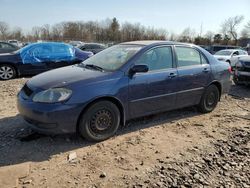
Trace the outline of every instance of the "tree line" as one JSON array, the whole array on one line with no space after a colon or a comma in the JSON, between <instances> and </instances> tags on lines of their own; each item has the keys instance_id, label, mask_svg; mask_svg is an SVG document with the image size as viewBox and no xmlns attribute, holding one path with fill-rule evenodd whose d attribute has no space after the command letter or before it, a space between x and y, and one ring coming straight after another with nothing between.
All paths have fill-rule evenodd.
<instances>
[{"instance_id":1,"label":"tree line","mask_svg":"<svg viewBox=\"0 0 250 188\"><path fill-rule=\"evenodd\" d=\"M52 25L46 24L42 26L34 26L30 32L24 32L21 27L10 28L7 22L0 21L0 40L5 40L14 39L22 41L33 42L38 40L53 41L64 41L77 40L87 42L117 43L126 41L141 40L167 40L185 42L189 42L201 45L222 44L233 44L237 46L239 39L246 39L250 37L250 19L241 31L238 30L244 19L244 16L234 16L223 21L220 27L220 32L216 33L208 30L204 35L202 32L202 28L199 34L193 29L189 27L185 28L180 34L171 33L164 29L156 29L152 27L146 27L138 23L132 23L126 22L121 24L116 18L103 20L99 22L97 21L73 21L63 22Z\"/></svg>"}]
</instances>

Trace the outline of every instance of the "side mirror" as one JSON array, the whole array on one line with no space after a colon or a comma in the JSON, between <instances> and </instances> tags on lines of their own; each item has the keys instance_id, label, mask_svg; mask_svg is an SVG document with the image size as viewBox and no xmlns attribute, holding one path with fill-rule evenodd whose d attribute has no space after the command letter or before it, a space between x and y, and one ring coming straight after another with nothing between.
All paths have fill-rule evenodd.
<instances>
[{"instance_id":1,"label":"side mirror","mask_svg":"<svg viewBox=\"0 0 250 188\"><path fill-rule=\"evenodd\" d=\"M130 70L131 75L132 74L139 73L148 72L149 69L147 65L141 64L137 65L134 65Z\"/></svg>"}]
</instances>

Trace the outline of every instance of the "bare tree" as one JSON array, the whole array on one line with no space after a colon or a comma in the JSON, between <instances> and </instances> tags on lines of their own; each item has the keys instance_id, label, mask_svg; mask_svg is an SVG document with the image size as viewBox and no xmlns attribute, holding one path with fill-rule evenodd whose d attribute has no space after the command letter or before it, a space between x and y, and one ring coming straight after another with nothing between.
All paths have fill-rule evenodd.
<instances>
[{"instance_id":1,"label":"bare tree","mask_svg":"<svg viewBox=\"0 0 250 188\"><path fill-rule=\"evenodd\" d=\"M227 19L223 22L221 26L221 30L224 35L228 35L232 37L234 39L235 43L236 46L238 42L238 31L237 31L239 26L242 22L244 19L244 17L242 16L233 16L235 17L231 17Z\"/></svg>"},{"instance_id":2,"label":"bare tree","mask_svg":"<svg viewBox=\"0 0 250 188\"><path fill-rule=\"evenodd\" d=\"M186 27L188 28L185 28L181 34L180 33L179 40L182 42L193 42L194 40L194 38L196 34L195 30L190 28L191 27Z\"/></svg>"},{"instance_id":3,"label":"bare tree","mask_svg":"<svg viewBox=\"0 0 250 188\"><path fill-rule=\"evenodd\" d=\"M205 33L205 38L209 39L208 40L209 45L211 45L213 40L214 33L211 31L207 31L206 35Z\"/></svg>"},{"instance_id":4,"label":"bare tree","mask_svg":"<svg viewBox=\"0 0 250 188\"><path fill-rule=\"evenodd\" d=\"M9 27L9 26L6 22L0 21L0 32L1 36L0 34L2 40L6 40L8 35Z\"/></svg>"},{"instance_id":5,"label":"bare tree","mask_svg":"<svg viewBox=\"0 0 250 188\"><path fill-rule=\"evenodd\" d=\"M241 36L244 38L246 38L250 37L250 21L248 21L241 33Z\"/></svg>"},{"instance_id":6,"label":"bare tree","mask_svg":"<svg viewBox=\"0 0 250 188\"><path fill-rule=\"evenodd\" d=\"M32 35L34 39L32 40L39 40L40 38L41 32L41 28L37 26L36 26L32 28L32 32L31 35Z\"/></svg>"},{"instance_id":7,"label":"bare tree","mask_svg":"<svg viewBox=\"0 0 250 188\"><path fill-rule=\"evenodd\" d=\"M23 40L23 36L24 38L22 30L20 27L16 27L11 31L9 39L10 38L15 39L20 41Z\"/></svg>"}]
</instances>

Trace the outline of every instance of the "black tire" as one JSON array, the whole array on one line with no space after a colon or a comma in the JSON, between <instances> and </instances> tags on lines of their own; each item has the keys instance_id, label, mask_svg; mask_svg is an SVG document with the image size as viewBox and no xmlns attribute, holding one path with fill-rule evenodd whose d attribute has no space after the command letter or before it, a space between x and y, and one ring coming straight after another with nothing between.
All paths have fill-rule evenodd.
<instances>
[{"instance_id":1,"label":"black tire","mask_svg":"<svg viewBox=\"0 0 250 188\"><path fill-rule=\"evenodd\" d=\"M2 64L4 65L0 65L0 80L7 80L12 79L16 77L16 71L14 67L10 65L6 64Z\"/></svg>"},{"instance_id":2,"label":"black tire","mask_svg":"<svg viewBox=\"0 0 250 188\"><path fill-rule=\"evenodd\" d=\"M239 84L238 78L235 76L233 76L233 81L235 84L236 85L244 85L240 83Z\"/></svg>"},{"instance_id":3,"label":"black tire","mask_svg":"<svg viewBox=\"0 0 250 188\"><path fill-rule=\"evenodd\" d=\"M94 141L96 142L105 140L111 137L115 134L119 127L120 123L120 112L116 105L114 103L107 101L99 101L90 106L82 115L80 118L79 125L79 131L80 135L90 141Z\"/></svg>"},{"instance_id":4,"label":"black tire","mask_svg":"<svg viewBox=\"0 0 250 188\"><path fill-rule=\"evenodd\" d=\"M208 87L205 91L202 97L200 102L199 107L200 112L205 113L207 113L213 111L217 105L218 101L219 101L220 95L218 87L212 84L213 85L208 86Z\"/></svg>"}]
</instances>

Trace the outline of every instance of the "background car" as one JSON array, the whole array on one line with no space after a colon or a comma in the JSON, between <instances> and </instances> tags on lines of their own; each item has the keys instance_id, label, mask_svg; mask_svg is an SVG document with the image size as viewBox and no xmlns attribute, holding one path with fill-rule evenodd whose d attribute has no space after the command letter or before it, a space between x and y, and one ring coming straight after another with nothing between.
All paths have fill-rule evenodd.
<instances>
[{"instance_id":1,"label":"background car","mask_svg":"<svg viewBox=\"0 0 250 188\"><path fill-rule=\"evenodd\" d=\"M18 47L12 44L5 42L0 42L0 54L3 53L7 53L15 51L19 49Z\"/></svg>"},{"instance_id":2,"label":"background car","mask_svg":"<svg viewBox=\"0 0 250 188\"><path fill-rule=\"evenodd\" d=\"M235 49L230 49L232 50L222 50L215 53L214 56L217 60L222 61L228 62L231 66L232 67L234 68L236 63L240 57L248 56L248 53L246 51L239 49L233 50Z\"/></svg>"},{"instance_id":3,"label":"background car","mask_svg":"<svg viewBox=\"0 0 250 188\"><path fill-rule=\"evenodd\" d=\"M20 48L23 47L23 43L18 41L19 40L8 40L8 43L12 44Z\"/></svg>"},{"instance_id":4,"label":"background car","mask_svg":"<svg viewBox=\"0 0 250 188\"><path fill-rule=\"evenodd\" d=\"M232 49L241 49L241 47L239 46L225 45L209 45L205 46L205 45L202 47L212 54L214 54L219 51L221 50Z\"/></svg>"},{"instance_id":5,"label":"background car","mask_svg":"<svg viewBox=\"0 0 250 188\"><path fill-rule=\"evenodd\" d=\"M233 79L235 84L237 85L241 84L245 84L250 85L250 56L246 57L241 57L237 63L236 63Z\"/></svg>"},{"instance_id":6,"label":"background car","mask_svg":"<svg viewBox=\"0 0 250 188\"><path fill-rule=\"evenodd\" d=\"M231 84L230 78L231 74L231 68L229 64L225 62L218 62L209 52L195 45L183 44L175 42L135 41L120 44L110 47L95 55L78 65L65 67L47 72L34 77L27 82L18 95L18 109L20 113L31 127L39 132L54 134L78 132L84 137L92 141L99 141L104 140L114 135L120 125L124 125L128 120L164 111L196 105L201 112L205 113L213 111L217 104L221 95L229 91Z\"/></svg>"},{"instance_id":7,"label":"background car","mask_svg":"<svg viewBox=\"0 0 250 188\"><path fill-rule=\"evenodd\" d=\"M40 73L49 70L65 66L79 63L83 61L94 54L91 52L85 52L68 44L51 42L46 42L44 43L37 43L31 44L17 51L11 53L5 54L0 54L0 79L5 80L11 79L21 75L32 75Z\"/></svg>"},{"instance_id":8,"label":"background car","mask_svg":"<svg viewBox=\"0 0 250 188\"><path fill-rule=\"evenodd\" d=\"M105 49L106 48L105 45L98 43L86 43L84 44L79 46L78 48L84 51L90 51L94 53L95 54Z\"/></svg>"},{"instance_id":9,"label":"background car","mask_svg":"<svg viewBox=\"0 0 250 188\"><path fill-rule=\"evenodd\" d=\"M84 44L83 42L79 41L70 41L69 44L75 47L78 47Z\"/></svg>"}]
</instances>

